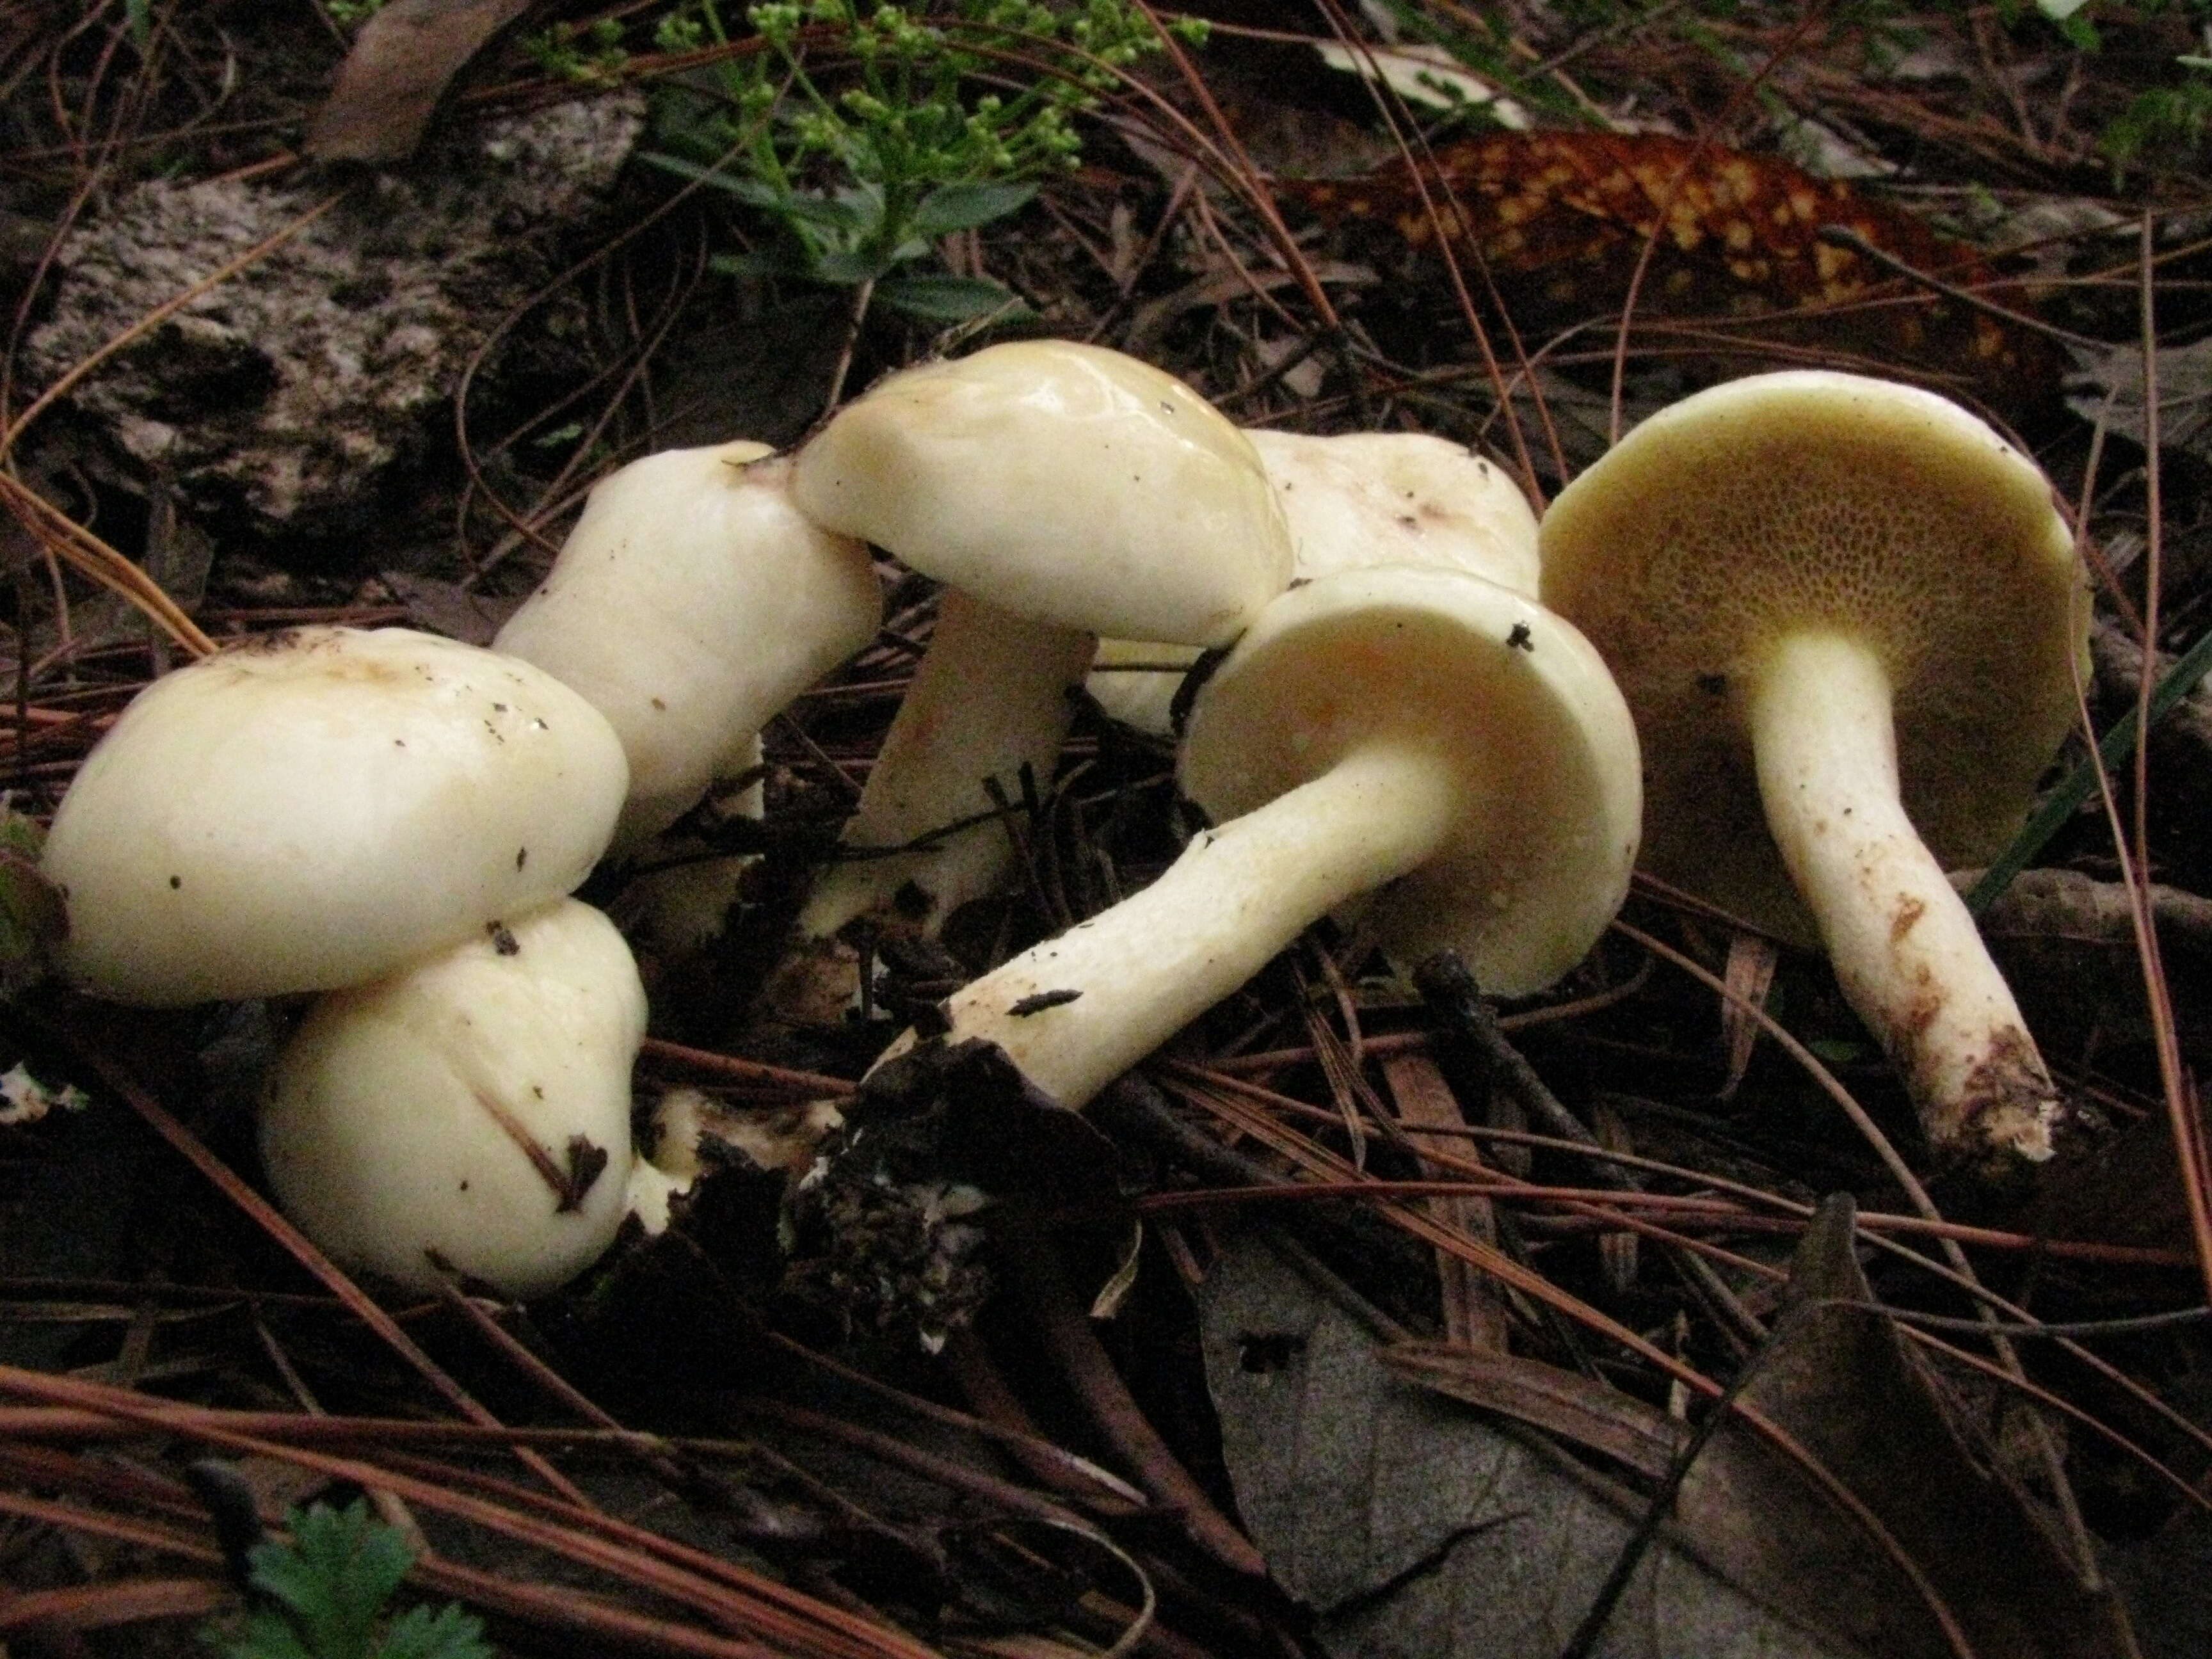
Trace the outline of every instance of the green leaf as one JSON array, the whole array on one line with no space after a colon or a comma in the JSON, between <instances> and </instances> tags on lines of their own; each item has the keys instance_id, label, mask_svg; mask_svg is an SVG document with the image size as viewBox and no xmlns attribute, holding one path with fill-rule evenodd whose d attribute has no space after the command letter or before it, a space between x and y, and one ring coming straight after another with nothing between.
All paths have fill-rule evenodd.
<instances>
[{"instance_id":1,"label":"green leaf","mask_svg":"<svg viewBox=\"0 0 2212 1659\"><path fill-rule=\"evenodd\" d=\"M1820 1059L1832 1065L1850 1065L1868 1058L1870 1051L1864 1045L1852 1040L1838 1038L1814 1038L1805 1042L1805 1047Z\"/></svg>"},{"instance_id":2,"label":"green leaf","mask_svg":"<svg viewBox=\"0 0 2212 1659\"><path fill-rule=\"evenodd\" d=\"M319 1659L304 1646L289 1621L275 1611L264 1608L251 1613L240 1634L230 1637L214 1631L203 1631L201 1639L217 1650L224 1659Z\"/></svg>"},{"instance_id":3,"label":"green leaf","mask_svg":"<svg viewBox=\"0 0 2212 1659\"><path fill-rule=\"evenodd\" d=\"M25 814L10 810L0 813L0 850L17 854L34 863L42 854L46 832L37 820Z\"/></svg>"},{"instance_id":4,"label":"green leaf","mask_svg":"<svg viewBox=\"0 0 2212 1659\"><path fill-rule=\"evenodd\" d=\"M401 1532L374 1519L365 1500L339 1511L322 1504L289 1513L290 1543L266 1540L250 1552L250 1584L267 1600L252 1609L234 1635L214 1627L201 1632L201 1639L228 1659L496 1659L483 1638L482 1621L451 1603L439 1609L415 1607L378 1630L386 1605L413 1563L413 1552Z\"/></svg>"},{"instance_id":5,"label":"green leaf","mask_svg":"<svg viewBox=\"0 0 2212 1659\"><path fill-rule=\"evenodd\" d=\"M44 834L38 822L14 811L0 811L0 997L14 996L37 981L46 971L48 950L67 938L67 910L58 890L37 867Z\"/></svg>"},{"instance_id":6,"label":"green leaf","mask_svg":"<svg viewBox=\"0 0 2212 1659\"><path fill-rule=\"evenodd\" d=\"M884 204L881 191L867 185L826 195L810 193L793 194L765 205L794 226L802 224L848 236L865 236L882 223Z\"/></svg>"},{"instance_id":7,"label":"green leaf","mask_svg":"<svg viewBox=\"0 0 2212 1659\"><path fill-rule=\"evenodd\" d=\"M708 268L718 274L750 278L806 278L811 275L812 264L793 248L775 247L711 256Z\"/></svg>"},{"instance_id":8,"label":"green leaf","mask_svg":"<svg viewBox=\"0 0 2212 1659\"><path fill-rule=\"evenodd\" d=\"M658 152L641 152L639 160L684 178L702 182L736 196L749 205L770 210L779 209L787 198L759 179L710 167L677 155Z\"/></svg>"},{"instance_id":9,"label":"green leaf","mask_svg":"<svg viewBox=\"0 0 2212 1659\"><path fill-rule=\"evenodd\" d=\"M2004 853L1987 868L1964 901L1970 914L1979 919L2098 787L2098 760L2086 756L2066 778L2046 796ZM2151 721L2157 721L2212 672L2212 630L2208 630L2178 659L2154 688L2149 708ZM2106 772L2115 773L2130 762L2138 741L2137 709L2130 708L2103 735L2098 751Z\"/></svg>"},{"instance_id":10,"label":"green leaf","mask_svg":"<svg viewBox=\"0 0 2212 1659\"><path fill-rule=\"evenodd\" d=\"M1035 197L1038 186L1033 182L978 182L948 184L931 192L918 204L908 227L914 234L933 240L951 233L981 226L1017 211Z\"/></svg>"},{"instance_id":11,"label":"green leaf","mask_svg":"<svg viewBox=\"0 0 2212 1659\"><path fill-rule=\"evenodd\" d=\"M961 323L1003 311L1006 320L1021 320L1035 315L1012 290L992 280L946 275L915 275L884 278L874 289L874 303L923 320L947 324Z\"/></svg>"},{"instance_id":12,"label":"green leaf","mask_svg":"<svg viewBox=\"0 0 2212 1659\"><path fill-rule=\"evenodd\" d=\"M250 1552L251 1583L290 1609L294 1622L313 1659L374 1659L376 1622L386 1603L411 1566L414 1554L398 1529L374 1522L366 1500L358 1500L341 1511L321 1504L292 1512L292 1543L267 1540Z\"/></svg>"},{"instance_id":13,"label":"green leaf","mask_svg":"<svg viewBox=\"0 0 2212 1659\"><path fill-rule=\"evenodd\" d=\"M878 277L890 265L880 255L858 251L837 251L819 256L808 274L815 280L838 287L854 287Z\"/></svg>"},{"instance_id":14,"label":"green leaf","mask_svg":"<svg viewBox=\"0 0 2212 1659\"><path fill-rule=\"evenodd\" d=\"M452 1603L434 1612L424 1606L413 1608L390 1625L376 1659L495 1659L494 1650L483 1640L483 1622Z\"/></svg>"}]
</instances>

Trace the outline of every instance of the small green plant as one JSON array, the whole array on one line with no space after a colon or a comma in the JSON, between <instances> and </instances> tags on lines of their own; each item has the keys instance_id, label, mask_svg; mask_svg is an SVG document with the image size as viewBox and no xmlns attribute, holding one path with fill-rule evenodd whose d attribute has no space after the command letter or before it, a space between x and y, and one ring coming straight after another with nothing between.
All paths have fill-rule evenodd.
<instances>
[{"instance_id":1,"label":"small green plant","mask_svg":"<svg viewBox=\"0 0 2212 1659\"><path fill-rule=\"evenodd\" d=\"M2177 83L2150 88L2136 94L2099 137L2098 147L2112 165L2116 179L2148 157L2164 156L2164 167L2193 167L2212 122L2212 57L2181 54L2172 60L2182 76ZM2097 24L2098 0L2035 0L2034 9L2080 51L2097 52L2104 42ZM2163 14L2179 15L2212 44L2212 0L2138 0L2122 16L2137 21ZM1999 0L1998 16L2009 25L2021 15L2022 0Z\"/></svg>"},{"instance_id":2,"label":"small green plant","mask_svg":"<svg viewBox=\"0 0 2212 1659\"><path fill-rule=\"evenodd\" d=\"M209 1627L202 1639L224 1659L495 1659L478 1620L452 1603L435 1610L420 1605L388 1618L386 1607L413 1563L413 1553L399 1530L374 1520L365 1500L358 1500L341 1510L319 1503L287 1516L292 1542L263 1541L249 1551L250 1583L260 1598L237 1631Z\"/></svg>"},{"instance_id":3,"label":"small green plant","mask_svg":"<svg viewBox=\"0 0 2212 1659\"><path fill-rule=\"evenodd\" d=\"M366 21L382 9L386 0L324 0L324 9L332 22L342 27L352 27Z\"/></svg>"},{"instance_id":4,"label":"small green plant","mask_svg":"<svg viewBox=\"0 0 2212 1659\"><path fill-rule=\"evenodd\" d=\"M618 18L603 17L585 24L560 23L522 39L522 51L543 70L558 79L585 85L611 84L629 60L623 46L624 30Z\"/></svg>"},{"instance_id":5,"label":"small green plant","mask_svg":"<svg viewBox=\"0 0 2212 1659\"><path fill-rule=\"evenodd\" d=\"M1004 217L1030 200L1041 177L1076 166L1081 149L1073 118L1096 106L1127 66L1162 45L1148 17L1128 0L1093 0L1060 8L1025 0L944 0L940 4L860 6L849 0L752 5L753 49L718 61L717 84L668 87L657 112L658 166L720 188L769 217L775 240L761 252L718 259L725 272L787 276L858 290L856 316L870 301L927 320L951 324L1015 307L1012 293L995 282L901 270L929 256L938 238ZM696 0L659 25L655 45L672 53L732 45L716 0ZM1203 27L1176 26L1184 40L1202 40Z\"/></svg>"},{"instance_id":6,"label":"small green plant","mask_svg":"<svg viewBox=\"0 0 2212 1659\"><path fill-rule=\"evenodd\" d=\"M2185 76L2179 84L2151 88L2138 94L2106 127L2099 145L2117 172L2124 172L2147 155L2160 153L2193 161L2212 127L2212 58L2185 56L2174 60Z\"/></svg>"}]
</instances>

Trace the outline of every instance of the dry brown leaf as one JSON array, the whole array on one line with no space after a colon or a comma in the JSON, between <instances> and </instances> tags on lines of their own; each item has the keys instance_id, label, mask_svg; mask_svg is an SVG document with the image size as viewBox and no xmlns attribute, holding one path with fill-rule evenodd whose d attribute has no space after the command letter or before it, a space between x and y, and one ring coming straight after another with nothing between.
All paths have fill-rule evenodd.
<instances>
[{"instance_id":1,"label":"dry brown leaf","mask_svg":"<svg viewBox=\"0 0 2212 1659\"><path fill-rule=\"evenodd\" d=\"M1445 1345L1407 1341L1382 1351L1382 1363L1401 1379L1548 1432L1586 1451L1600 1454L1653 1481L1662 1479L1690 1434L1689 1425L1606 1383L1546 1364L1501 1352L1476 1352Z\"/></svg>"},{"instance_id":2,"label":"dry brown leaf","mask_svg":"<svg viewBox=\"0 0 2212 1659\"><path fill-rule=\"evenodd\" d=\"M331 92L317 114L304 147L307 155L319 161L349 161L382 164L404 161L418 148L441 96L459 70L501 29L530 8L532 0L392 0L364 25L339 69Z\"/></svg>"},{"instance_id":3,"label":"dry brown leaf","mask_svg":"<svg viewBox=\"0 0 2212 1659\"><path fill-rule=\"evenodd\" d=\"M1313 1640L1332 1659L1406 1659L1406 1656L1479 1655L1484 1659L1555 1659L1607 1577L1629 1534L1637 1499L1538 1437L1401 1380L1363 1311L1257 1236L1231 1242L1198 1291L1207 1378L1221 1424L1224 1458L1241 1513L1279 1585L1313 1610ZM1668 1540L1644 1558L1601 1650L1611 1659L1844 1659L1850 1650L1818 1640L1724 1582ZM1676 1440L1647 1446L1634 1401L1615 1418L1571 1382L1543 1409L1594 1409L1641 1468L1662 1464ZM1434 1346L1426 1350L1514 1376L1514 1361Z\"/></svg>"},{"instance_id":4,"label":"dry brown leaf","mask_svg":"<svg viewBox=\"0 0 2212 1659\"><path fill-rule=\"evenodd\" d=\"M2026 1500L1996 1473L1992 1451L1949 1410L1887 1318L1859 1305L1874 1300L1853 1254L1852 1208L1844 1198L1824 1206L1795 1262L1786 1319L1739 1399L1793 1437L1870 1509L1936 1587L1978 1655L2075 1659L2126 1653L2124 1613L2106 1593L2085 1589ZM1746 1427L1724 1424L1692 1464L1674 1509L1673 1536L1763 1604L1780 1608L1846 1650L1901 1659L1941 1659L1953 1652L1900 1571L1796 1463ZM1383 1352L1383 1363L1400 1378L1540 1429L1657 1480L1688 1439L1686 1426L1615 1389L1526 1360L1474 1354L1435 1344L1401 1344Z\"/></svg>"},{"instance_id":5,"label":"dry brown leaf","mask_svg":"<svg viewBox=\"0 0 2212 1659\"><path fill-rule=\"evenodd\" d=\"M2018 1659L2112 1659L2133 1652L2124 1612L2108 1591L2086 1587L2030 1501L2004 1478L1992 1448L1949 1408L1917 1356L1887 1317L1864 1306L1875 1298L1854 1254L1855 1208L1840 1194L1822 1206L1798 1251L1778 1333L1738 1400L1790 1434L1870 1510L1938 1591L1977 1654ZM1733 1421L1723 1425L1684 1480L1675 1514L1705 1557L1802 1616L1887 1659L1942 1659L1954 1651L1899 1570L1793 1460Z\"/></svg>"}]
</instances>

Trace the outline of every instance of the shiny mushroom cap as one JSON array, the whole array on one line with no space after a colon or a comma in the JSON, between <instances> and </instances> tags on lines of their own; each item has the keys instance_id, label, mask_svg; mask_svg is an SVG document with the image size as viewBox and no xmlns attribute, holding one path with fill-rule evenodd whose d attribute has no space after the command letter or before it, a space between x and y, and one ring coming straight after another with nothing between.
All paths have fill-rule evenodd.
<instances>
[{"instance_id":1,"label":"shiny mushroom cap","mask_svg":"<svg viewBox=\"0 0 2212 1659\"><path fill-rule=\"evenodd\" d=\"M1051 340L1012 343L891 375L837 414L798 454L792 489L802 511L827 528L879 544L915 569L1017 616L1076 630L1206 646L1226 644L1291 578L1290 538L1258 459L1246 436L1181 381L1139 361L1103 348Z\"/></svg>"},{"instance_id":2,"label":"shiny mushroom cap","mask_svg":"<svg viewBox=\"0 0 2212 1659\"><path fill-rule=\"evenodd\" d=\"M1277 491L1292 535L1295 579L1307 580L1340 569L1390 564L1434 566L1467 571L1533 596L1538 586L1537 520L1522 491L1504 470L1446 438L1416 433L1353 433L1323 436L1260 429L1247 433Z\"/></svg>"},{"instance_id":3,"label":"shiny mushroom cap","mask_svg":"<svg viewBox=\"0 0 2212 1659\"><path fill-rule=\"evenodd\" d=\"M175 671L142 692L84 763L57 813L41 866L65 896L70 932L61 958L66 976L95 995L145 1006L325 989L364 982L546 904L581 884L608 843L628 785L622 744L599 711L548 673L514 658L412 630L307 628L252 641Z\"/></svg>"},{"instance_id":4,"label":"shiny mushroom cap","mask_svg":"<svg viewBox=\"0 0 2212 1659\"><path fill-rule=\"evenodd\" d=\"M1247 432L1285 512L1293 548L1293 580L1304 580L1342 569L1400 564L1461 569L1533 596L1539 581L1536 519L1521 489L1503 470L1447 439L1413 433L1359 433L1323 436L1256 429ZM1109 718L1158 738L1172 736L1174 702L1185 674L1161 664L1191 665L1200 653L1183 647L1109 638L1102 640L1086 689Z\"/></svg>"}]
</instances>

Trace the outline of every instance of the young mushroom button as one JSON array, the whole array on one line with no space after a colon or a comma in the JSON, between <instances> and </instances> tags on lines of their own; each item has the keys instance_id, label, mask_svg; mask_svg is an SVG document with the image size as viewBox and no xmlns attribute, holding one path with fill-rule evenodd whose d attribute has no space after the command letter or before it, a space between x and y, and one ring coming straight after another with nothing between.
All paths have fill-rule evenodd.
<instances>
[{"instance_id":1,"label":"young mushroom button","mask_svg":"<svg viewBox=\"0 0 2212 1659\"><path fill-rule=\"evenodd\" d=\"M1851 375L1808 371L1755 376L1713 388L1651 417L1559 495L1542 522L1542 598L1597 644L1636 713L1646 763L1647 868L1784 936L1825 944L1844 994L1903 1072L1931 1147L1943 1158L2000 1170L2050 1156L2057 1098L2046 1070L1944 868L1984 862L2008 841L2074 717L2074 675L2086 672L2087 594L2081 564L2043 474L1975 417L1928 392Z\"/></svg>"},{"instance_id":2,"label":"young mushroom button","mask_svg":"<svg viewBox=\"0 0 2212 1659\"><path fill-rule=\"evenodd\" d=\"M665 1225L670 1194L684 1184L633 1154L630 1073L646 1027L646 998L628 947L607 918L576 901L562 901L517 921L500 939L476 939L389 978L320 999L273 1067L263 1106L259 1139L268 1178L285 1212L333 1258L416 1290L436 1286L435 1257L517 1297L542 1294L567 1281L606 1249L628 1214L637 1213L649 1232Z\"/></svg>"},{"instance_id":3,"label":"young mushroom button","mask_svg":"<svg viewBox=\"0 0 2212 1659\"><path fill-rule=\"evenodd\" d=\"M407 629L301 629L235 647L161 678L140 695L84 763L58 810L42 857L43 872L64 891L70 927L61 965L82 988L118 1001L152 1006L325 989L366 981L544 905L580 884L608 844L628 783L621 741L590 703L540 669L498 653Z\"/></svg>"},{"instance_id":4,"label":"young mushroom button","mask_svg":"<svg viewBox=\"0 0 2212 1659\"><path fill-rule=\"evenodd\" d=\"M793 698L873 637L881 617L881 593L865 545L817 527L792 505L787 489L791 463L758 443L737 442L651 454L600 482L544 581L500 630L494 647L538 665L580 693L605 715L622 738L632 775L617 843L624 852L671 824L703 796L733 754L750 754L757 731Z\"/></svg>"},{"instance_id":5,"label":"young mushroom button","mask_svg":"<svg viewBox=\"0 0 2212 1659\"><path fill-rule=\"evenodd\" d=\"M984 778L1018 795L1022 765L1047 778L1071 714L1066 694L1087 669L1099 632L1209 647L1231 641L1291 579L1289 534L1256 455L1244 436L1181 381L1121 354L1065 341L1014 343L895 375L840 412L797 456L792 491L801 509L827 528L874 542L949 590L937 637L896 718L844 838L853 848L891 849L993 810ZM807 906L801 932L821 938L911 885L932 930L958 904L988 890L1005 862L1006 832L989 823L899 856L854 860L832 867Z\"/></svg>"},{"instance_id":6,"label":"young mushroom button","mask_svg":"<svg viewBox=\"0 0 2212 1659\"><path fill-rule=\"evenodd\" d=\"M1347 900L1374 894L1366 918L1386 948L1409 959L1455 947L1489 990L1522 995L1547 987L1581 960L1622 902L1637 849L1639 802L1636 739L1626 707L1596 654L1576 631L1525 597L1463 573L1403 567L1338 572L1291 590L1271 605L1198 696L1180 764L1184 790L1217 819L1154 884L1111 909L1018 956L951 998L949 1042L984 1036L1001 1045L1035 1084L1075 1108L1254 974L1307 926Z\"/></svg>"}]
</instances>

